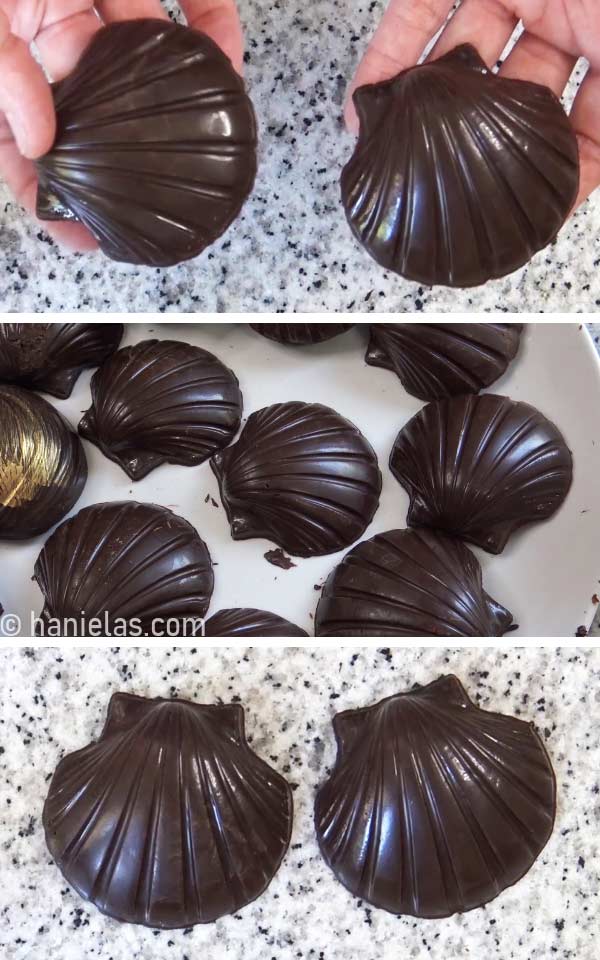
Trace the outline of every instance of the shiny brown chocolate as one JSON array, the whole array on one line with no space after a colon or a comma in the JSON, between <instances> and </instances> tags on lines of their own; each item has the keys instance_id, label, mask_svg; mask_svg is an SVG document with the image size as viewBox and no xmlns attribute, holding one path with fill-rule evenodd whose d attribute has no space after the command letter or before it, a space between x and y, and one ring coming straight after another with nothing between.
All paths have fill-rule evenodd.
<instances>
[{"instance_id":1,"label":"shiny brown chocolate","mask_svg":"<svg viewBox=\"0 0 600 960\"><path fill-rule=\"evenodd\" d=\"M552 835L556 810L556 782L549 757L531 722L477 708L456 677L446 676L424 687L392 696L372 706L340 713L333 718L338 750L334 771L316 795L315 826L322 855L342 884L356 897L389 912L427 918L441 918L480 907L520 880L528 872Z\"/></svg>"},{"instance_id":2,"label":"shiny brown chocolate","mask_svg":"<svg viewBox=\"0 0 600 960\"><path fill-rule=\"evenodd\" d=\"M190 927L236 912L263 893L280 866L289 844L292 822L292 795L287 782L251 750L245 737L243 708L239 704L207 705L180 700L151 699L120 693L112 696L105 725L99 740L63 758L56 769L43 810L43 821L48 849L68 882L86 899L117 920L166 929Z\"/></svg>"},{"instance_id":3,"label":"shiny brown chocolate","mask_svg":"<svg viewBox=\"0 0 600 960\"><path fill-rule=\"evenodd\" d=\"M428 404L402 428L396 440L390 458L390 470L410 495L408 525L431 527L464 539L494 554L502 552L511 535L521 526L551 517L562 504L571 487L573 468L571 453L559 429L533 406L501 396L484 394L480 396L460 396Z\"/></svg>"},{"instance_id":4,"label":"shiny brown chocolate","mask_svg":"<svg viewBox=\"0 0 600 960\"><path fill-rule=\"evenodd\" d=\"M87 479L87 464L83 447L77 435L51 404L41 397L19 387L0 384L0 539L19 540L31 538L47 531L67 514L79 499Z\"/></svg>"},{"instance_id":5,"label":"shiny brown chocolate","mask_svg":"<svg viewBox=\"0 0 600 960\"><path fill-rule=\"evenodd\" d=\"M206 615L213 589L213 570L207 547L191 524L164 507L146 503L126 502L110 502L87 507L60 525L47 541L35 564L34 577L42 591L45 603L40 619L44 632L60 627L60 636L88 635L92 629L96 636L167 636L167 621L191 620L194 624Z\"/></svg>"},{"instance_id":6,"label":"shiny brown chocolate","mask_svg":"<svg viewBox=\"0 0 600 960\"><path fill-rule=\"evenodd\" d=\"M118 346L123 335L124 325L119 323L63 323L50 322L46 323L0 323L0 382L17 384L24 387L43 391L60 399L69 398L76 380L83 369L100 365Z\"/></svg>"},{"instance_id":7,"label":"shiny brown chocolate","mask_svg":"<svg viewBox=\"0 0 600 960\"><path fill-rule=\"evenodd\" d=\"M220 610L205 622L204 637L261 637L265 638L284 637L308 637L307 633L287 620L273 613L253 608L233 608Z\"/></svg>"},{"instance_id":8,"label":"shiny brown chocolate","mask_svg":"<svg viewBox=\"0 0 600 960\"><path fill-rule=\"evenodd\" d=\"M342 200L351 229L368 253L383 267L422 284L470 287L512 273L554 240L576 201L579 183L579 159L576 135L560 102L548 88L532 83L500 77L489 70L473 46L462 45L439 59L415 66L382 83L361 87L353 95L360 122L360 133L355 151L341 177Z\"/></svg>"},{"instance_id":9,"label":"shiny brown chocolate","mask_svg":"<svg viewBox=\"0 0 600 960\"><path fill-rule=\"evenodd\" d=\"M100 448L105 455L121 466L132 480L140 480L158 466L168 463L190 466L198 465L232 440L239 427L242 410L242 397L236 377L217 357L205 350L179 341L149 340L119 350L93 376L91 386L93 404L79 423L79 433Z\"/></svg>"},{"instance_id":10,"label":"shiny brown chocolate","mask_svg":"<svg viewBox=\"0 0 600 960\"><path fill-rule=\"evenodd\" d=\"M442 637L498 637L513 629L512 614L483 590L481 566L473 553L459 541L428 530L391 530L356 545L333 571L322 590L315 617L315 633L322 637L392 637L397 636Z\"/></svg>"},{"instance_id":11,"label":"shiny brown chocolate","mask_svg":"<svg viewBox=\"0 0 600 960\"><path fill-rule=\"evenodd\" d=\"M293 556L305 557L333 553L351 544L363 534L377 509L381 487L381 476L374 451L355 425L330 408L319 404L288 402L273 405L257 411L250 416L237 442L212 458L211 465L218 479L221 495L235 540L263 537L274 542Z\"/></svg>"},{"instance_id":12,"label":"shiny brown chocolate","mask_svg":"<svg viewBox=\"0 0 600 960\"><path fill-rule=\"evenodd\" d=\"M517 354L523 325L518 323L409 323L405 324L380 323L371 325L366 360L368 364L391 370L397 374L406 390L414 396L427 401L464 393L477 393L501 377Z\"/></svg>"},{"instance_id":13,"label":"shiny brown chocolate","mask_svg":"<svg viewBox=\"0 0 600 960\"><path fill-rule=\"evenodd\" d=\"M39 182L37 212L41 219L78 219L90 229L106 255L119 261L165 267L198 255L218 238L236 218L252 188L256 171L256 124L253 109L240 78L223 52L204 34L166 20L145 19L111 23L97 32L71 74L53 87L58 129L53 149L37 162Z\"/></svg>"},{"instance_id":14,"label":"shiny brown chocolate","mask_svg":"<svg viewBox=\"0 0 600 960\"><path fill-rule=\"evenodd\" d=\"M308 323L292 322L290 323L256 323L250 324L251 328L266 338L289 345L303 345L319 343L333 338L344 333L355 324L327 323Z\"/></svg>"}]
</instances>

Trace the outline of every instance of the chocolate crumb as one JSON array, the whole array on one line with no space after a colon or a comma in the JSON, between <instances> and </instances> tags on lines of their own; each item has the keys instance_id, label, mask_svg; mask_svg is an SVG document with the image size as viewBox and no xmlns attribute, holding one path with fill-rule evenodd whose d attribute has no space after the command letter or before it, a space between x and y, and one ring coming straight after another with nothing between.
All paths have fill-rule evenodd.
<instances>
[{"instance_id":1,"label":"chocolate crumb","mask_svg":"<svg viewBox=\"0 0 600 960\"><path fill-rule=\"evenodd\" d=\"M283 551L281 548L278 548L265 552L264 558L270 563L284 570L288 570L296 565Z\"/></svg>"},{"instance_id":2,"label":"chocolate crumb","mask_svg":"<svg viewBox=\"0 0 600 960\"><path fill-rule=\"evenodd\" d=\"M586 637L588 634L587 628L582 625L577 628L575 635L577 637Z\"/></svg>"}]
</instances>

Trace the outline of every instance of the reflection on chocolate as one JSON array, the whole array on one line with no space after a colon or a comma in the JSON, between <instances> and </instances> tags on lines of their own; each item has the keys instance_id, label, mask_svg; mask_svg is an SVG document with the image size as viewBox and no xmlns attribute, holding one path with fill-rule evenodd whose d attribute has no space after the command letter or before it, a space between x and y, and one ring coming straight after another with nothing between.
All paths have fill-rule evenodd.
<instances>
[{"instance_id":1,"label":"reflection on chocolate","mask_svg":"<svg viewBox=\"0 0 600 960\"><path fill-rule=\"evenodd\" d=\"M167 620L204 618L208 608L213 588L213 570L207 547L191 524L164 507L146 503L112 502L87 507L60 525L47 541L35 564L34 577L41 589L45 600L41 621L46 632L57 622L62 626L61 636L76 636L89 631L90 621L101 621L106 634L111 636L142 635L166 636Z\"/></svg>"},{"instance_id":2,"label":"reflection on chocolate","mask_svg":"<svg viewBox=\"0 0 600 960\"><path fill-rule=\"evenodd\" d=\"M207 705L180 700L151 699L125 694L115 694L110 701L106 723L99 740L63 758L55 771L43 811L43 822L49 851L68 882L85 898L114 919L165 929L182 928L210 922L239 910L262 894L280 866L290 840L292 821L292 796L287 782L248 747L244 728L244 710L239 704Z\"/></svg>"},{"instance_id":3,"label":"reflection on chocolate","mask_svg":"<svg viewBox=\"0 0 600 960\"><path fill-rule=\"evenodd\" d=\"M475 707L457 677L446 676L424 687L388 698L372 706L340 713L333 718L338 750L335 768L316 796L315 824L322 855L341 883L357 897L389 912L427 918L441 918L480 907L520 880L529 871L552 834L556 809L556 782L549 757L532 723Z\"/></svg>"},{"instance_id":4,"label":"reflection on chocolate","mask_svg":"<svg viewBox=\"0 0 600 960\"><path fill-rule=\"evenodd\" d=\"M429 404L408 422L396 439L390 458L390 470L410 495L408 525L432 527L462 538L494 554L501 553L512 533L525 524L546 519L554 514L566 497L572 482L572 456L559 429L537 410L528 404L489 394L477 396L459 396Z\"/></svg>"},{"instance_id":5,"label":"reflection on chocolate","mask_svg":"<svg viewBox=\"0 0 600 960\"><path fill-rule=\"evenodd\" d=\"M304 637L309 636L305 631L278 615L265 611L252 608L233 608L221 610L206 621L204 636L209 637Z\"/></svg>"},{"instance_id":6,"label":"reflection on chocolate","mask_svg":"<svg viewBox=\"0 0 600 960\"><path fill-rule=\"evenodd\" d=\"M327 323L306 323L293 322L289 323L256 323L250 324L251 328L266 338L282 343L292 345L302 345L318 343L331 339L349 330L355 324Z\"/></svg>"},{"instance_id":7,"label":"reflection on chocolate","mask_svg":"<svg viewBox=\"0 0 600 960\"><path fill-rule=\"evenodd\" d=\"M95 373L91 385L93 404L79 424L79 433L98 446L106 456L120 465L132 480L140 480L158 466L165 463L193 466L203 462L232 439L239 427L242 409L242 397L236 377L218 358L203 349L181 342L165 340L148 340L120 350Z\"/></svg>"},{"instance_id":8,"label":"reflection on chocolate","mask_svg":"<svg viewBox=\"0 0 600 960\"><path fill-rule=\"evenodd\" d=\"M63 400L70 396L76 380L83 369L99 365L117 348L123 335L124 325L119 323L4 323L0 324L0 382L12 383L33 389L41 390Z\"/></svg>"},{"instance_id":9,"label":"reflection on chocolate","mask_svg":"<svg viewBox=\"0 0 600 960\"><path fill-rule=\"evenodd\" d=\"M473 553L460 541L426 530L392 530L357 544L333 571L323 587L315 618L316 636L362 637L393 636L476 637L502 636L513 628L511 613L489 596L483 589L481 567Z\"/></svg>"},{"instance_id":10,"label":"reflection on chocolate","mask_svg":"<svg viewBox=\"0 0 600 960\"><path fill-rule=\"evenodd\" d=\"M111 23L97 32L72 73L53 88L59 130L52 150L37 162L39 182L37 212L41 219L79 219L93 233L105 254L115 260L163 267L194 257L217 239L236 218L252 188L256 171L256 125L253 109L240 78L223 52L204 34L166 20L145 19Z\"/></svg>"},{"instance_id":11,"label":"reflection on chocolate","mask_svg":"<svg viewBox=\"0 0 600 960\"><path fill-rule=\"evenodd\" d=\"M369 524L377 508L381 489L381 476L374 451L355 425L327 406L298 402L271 405L250 416L237 442L212 458L211 465L218 479L222 498L231 527L231 535L236 541L260 536L271 540L293 555L305 557L336 552L357 540Z\"/></svg>"},{"instance_id":12,"label":"reflection on chocolate","mask_svg":"<svg viewBox=\"0 0 600 960\"><path fill-rule=\"evenodd\" d=\"M366 356L367 364L391 370L397 374L406 390L414 396L427 401L463 393L476 393L502 376L517 353L523 325L518 323L412 323L408 324L378 323L370 326L370 340Z\"/></svg>"},{"instance_id":13,"label":"reflection on chocolate","mask_svg":"<svg viewBox=\"0 0 600 960\"><path fill-rule=\"evenodd\" d=\"M558 99L548 88L527 82L503 78L491 73L473 46L462 45L438 60L415 66L382 83L356 89L354 99L360 122L360 133L355 152L341 175L342 198L349 224L360 243L380 265L419 283L471 287L513 272L554 240L575 202L579 184L579 161L576 135Z\"/></svg>"},{"instance_id":14,"label":"reflection on chocolate","mask_svg":"<svg viewBox=\"0 0 600 960\"><path fill-rule=\"evenodd\" d=\"M76 434L51 404L41 397L20 388L0 384L0 539L24 540L46 532L69 512L81 495L87 479L87 464L82 445Z\"/></svg>"}]
</instances>

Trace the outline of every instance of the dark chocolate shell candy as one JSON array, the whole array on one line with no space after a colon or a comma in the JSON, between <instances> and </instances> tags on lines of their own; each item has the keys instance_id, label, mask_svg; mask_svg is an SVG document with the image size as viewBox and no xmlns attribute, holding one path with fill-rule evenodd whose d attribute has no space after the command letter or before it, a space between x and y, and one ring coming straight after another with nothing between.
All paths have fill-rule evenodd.
<instances>
[{"instance_id":1,"label":"dark chocolate shell candy","mask_svg":"<svg viewBox=\"0 0 600 960\"><path fill-rule=\"evenodd\" d=\"M118 347L123 335L124 325L119 323L4 323L0 324L0 382L12 383L46 392L60 399L68 398L79 375L83 369L100 365Z\"/></svg>"},{"instance_id":2,"label":"dark chocolate shell candy","mask_svg":"<svg viewBox=\"0 0 600 960\"><path fill-rule=\"evenodd\" d=\"M333 720L338 748L335 769L317 793L314 819L322 855L341 883L357 897L389 912L425 918L441 918L480 907L520 880L529 871L552 834L556 809L556 782L549 757L532 723L475 707L457 678L450 675L421 688L388 698L372 706L338 714Z\"/></svg>"},{"instance_id":3,"label":"dark chocolate shell candy","mask_svg":"<svg viewBox=\"0 0 600 960\"><path fill-rule=\"evenodd\" d=\"M566 498L572 482L572 456L559 429L531 405L500 396L485 394L478 396L459 396L429 404L413 417L399 433L390 456L390 470L410 495L408 525L432 527L462 538L494 554L501 553L512 533L523 525L551 517Z\"/></svg>"},{"instance_id":4,"label":"dark chocolate shell candy","mask_svg":"<svg viewBox=\"0 0 600 960\"><path fill-rule=\"evenodd\" d=\"M205 622L204 637L308 637L305 631L278 615L262 610L251 608L232 608L220 610Z\"/></svg>"},{"instance_id":5,"label":"dark chocolate shell candy","mask_svg":"<svg viewBox=\"0 0 600 960\"><path fill-rule=\"evenodd\" d=\"M106 635L166 635L166 621L201 619L206 615L213 589L213 570L207 547L191 524L164 507L146 503L110 502L87 507L58 527L47 541L35 563L34 576L46 600L40 620L46 629L51 620L62 625L62 636L89 632L90 621L102 621ZM158 625L162 633L156 633L154 621L164 621Z\"/></svg>"},{"instance_id":6,"label":"dark chocolate shell candy","mask_svg":"<svg viewBox=\"0 0 600 960\"><path fill-rule=\"evenodd\" d=\"M0 384L0 539L22 540L34 537L47 531L70 511L80 497L87 479L87 464L83 447L77 435L52 405L43 398L18 387Z\"/></svg>"},{"instance_id":7,"label":"dark chocolate shell candy","mask_svg":"<svg viewBox=\"0 0 600 960\"><path fill-rule=\"evenodd\" d=\"M237 442L212 458L211 465L218 479L221 495L235 540L263 537L274 542L293 555L304 557L334 553L350 545L362 535L372 519L378 505L381 488L381 476L374 451L355 425L330 408L319 404L288 402L273 405L253 413L249 418Z\"/></svg>"},{"instance_id":8,"label":"dark chocolate shell candy","mask_svg":"<svg viewBox=\"0 0 600 960\"><path fill-rule=\"evenodd\" d=\"M406 390L414 396L427 401L464 393L477 393L501 377L517 354L523 325L518 323L410 323L404 324L380 323L371 325L366 360L368 364L391 370L397 374Z\"/></svg>"},{"instance_id":9,"label":"dark chocolate shell candy","mask_svg":"<svg viewBox=\"0 0 600 960\"><path fill-rule=\"evenodd\" d=\"M94 374L91 385L93 404L79 424L79 433L100 448L106 456L120 465L132 480L140 480L156 467L165 463L193 466L201 463L232 440L240 425L242 409L242 397L236 377L216 356L202 349L182 342L149 340L121 349Z\"/></svg>"},{"instance_id":10,"label":"dark chocolate shell candy","mask_svg":"<svg viewBox=\"0 0 600 960\"><path fill-rule=\"evenodd\" d=\"M361 131L355 151L341 177L342 199L351 229L370 255L383 267L422 284L470 287L512 273L554 240L576 201L579 183L579 159L576 135L557 97L547 88L533 83L503 78L490 71L472 45L461 45L440 59L415 66L384 82L359 88L354 95Z\"/></svg>"},{"instance_id":11,"label":"dark chocolate shell candy","mask_svg":"<svg viewBox=\"0 0 600 960\"><path fill-rule=\"evenodd\" d=\"M219 237L236 218L252 188L256 171L256 124L252 105L244 90L244 85L225 54L204 34L166 20L147 19L117 22L104 27L95 35L71 74L53 87L58 129L54 147L37 162L39 182L37 212L41 219L78 219L88 227L107 256L119 261L165 267L196 256Z\"/></svg>"},{"instance_id":12,"label":"dark chocolate shell candy","mask_svg":"<svg viewBox=\"0 0 600 960\"><path fill-rule=\"evenodd\" d=\"M189 927L234 913L262 894L277 871L289 844L292 822L292 796L287 782L248 747L244 730L244 711L240 705L203 705L180 700L149 699L120 693L111 698L106 724L99 740L62 759L53 776L42 816L49 851L67 880L80 895L117 920L166 929Z\"/></svg>"},{"instance_id":13,"label":"dark chocolate shell candy","mask_svg":"<svg viewBox=\"0 0 600 960\"><path fill-rule=\"evenodd\" d=\"M483 589L481 567L473 553L458 540L427 530L392 530L355 545L325 582L315 617L316 636L333 637L381 637L408 636L461 637L498 637L512 629L512 614L489 596Z\"/></svg>"},{"instance_id":14,"label":"dark chocolate shell candy","mask_svg":"<svg viewBox=\"0 0 600 960\"><path fill-rule=\"evenodd\" d=\"M258 323L250 324L251 328L266 338L289 345L303 345L320 343L344 333L355 324L327 323L292 323Z\"/></svg>"}]
</instances>

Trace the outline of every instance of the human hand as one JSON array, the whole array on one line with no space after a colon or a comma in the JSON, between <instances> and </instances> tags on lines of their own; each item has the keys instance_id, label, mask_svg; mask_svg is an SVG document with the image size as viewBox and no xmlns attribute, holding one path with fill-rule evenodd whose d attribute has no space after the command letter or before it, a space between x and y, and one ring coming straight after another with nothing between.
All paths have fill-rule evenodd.
<instances>
[{"instance_id":1,"label":"human hand","mask_svg":"<svg viewBox=\"0 0 600 960\"><path fill-rule=\"evenodd\" d=\"M461 5L446 26L429 56L433 60L462 43L472 43L490 68L495 65L520 19L524 25L524 32L500 69L500 75L545 84L560 98L579 57L586 57L591 67L573 103L571 119L578 138L581 163L581 180L577 206L600 184L600 0L462 0ZM388 7L352 82L346 107L346 121L350 130L357 132L358 122L351 95L356 87L384 80L417 63L426 46L444 24L453 6L452 0L391 0Z\"/></svg>"},{"instance_id":2,"label":"human hand","mask_svg":"<svg viewBox=\"0 0 600 960\"><path fill-rule=\"evenodd\" d=\"M30 52L29 45L34 42L45 69L54 82L71 72L93 35L104 23L127 19L168 17L158 0L83 0L0 0L0 178L5 180L16 199L31 213L35 214L37 177L33 161L51 149L56 133L56 122L51 89L43 71ZM242 73L243 37L235 0L181 0L180 5L189 25L209 35L230 58L236 70ZM97 243L89 231L78 222L43 222L43 228L70 250L83 251L96 249Z\"/></svg>"}]
</instances>

